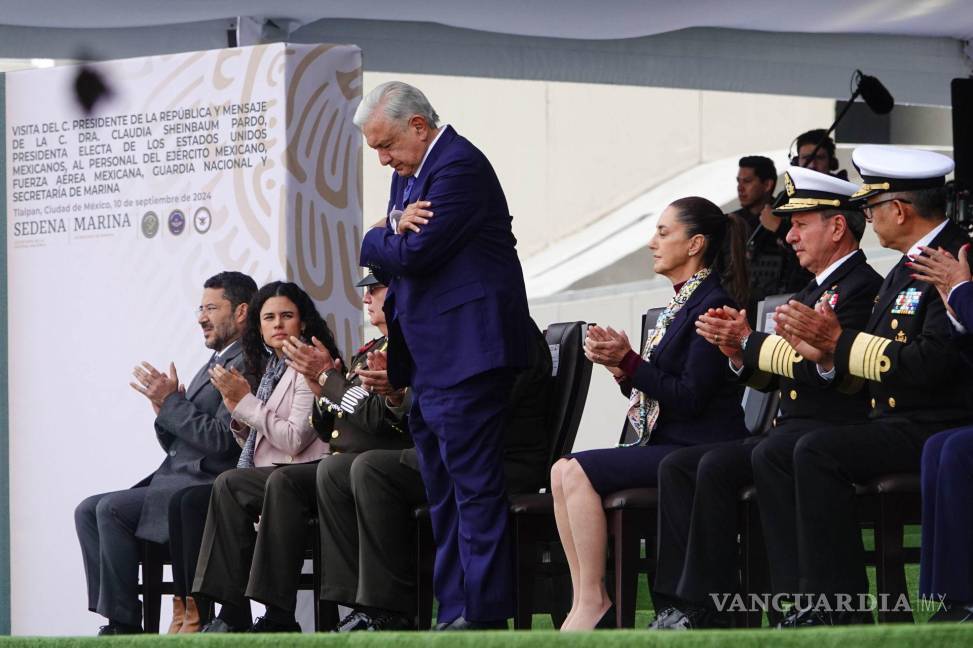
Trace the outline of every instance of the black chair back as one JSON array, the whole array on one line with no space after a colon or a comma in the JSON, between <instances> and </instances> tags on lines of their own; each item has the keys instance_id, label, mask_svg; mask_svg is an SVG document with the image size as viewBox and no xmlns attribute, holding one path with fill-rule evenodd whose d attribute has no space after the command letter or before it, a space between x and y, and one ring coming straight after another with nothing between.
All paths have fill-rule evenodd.
<instances>
[{"instance_id":1,"label":"black chair back","mask_svg":"<svg viewBox=\"0 0 973 648\"><path fill-rule=\"evenodd\" d=\"M747 387L744 392L742 400L746 426L752 435L761 435L768 431L778 411L779 395L777 391L763 392ZM771 318L777 306L784 304L790 298L792 294L781 294L767 297L757 305L756 330L763 332L773 331L774 324Z\"/></svg>"},{"instance_id":2,"label":"black chair back","mask_svg":"<svg viewBox=\"0 0 973 648\"><path fill-rule=\"evenodd\" d=\"M588 324L581 321L550 324L545 332L545 338L551 350L554 380L553 390L548 420L553 429L549 437L552 441L548 463L549 467L573 447L584 408L590 384L592 364L584 355L583 344Z\"/></svg>"},{"instance_id":3,"label":"black chair back","mask_svg":"<svg viewBox=\"0 0 973 648\"><path fill-rule=\"evenodd\" d=\"M640 355L645 347L649 331L654 327L656 322L665 307L658 307L647 310L641 317L641 330L639 350ZM637 434L629 421L626 415L619 441L620 444L632 443L636 440Z\"/></svg>"}]
</instances>

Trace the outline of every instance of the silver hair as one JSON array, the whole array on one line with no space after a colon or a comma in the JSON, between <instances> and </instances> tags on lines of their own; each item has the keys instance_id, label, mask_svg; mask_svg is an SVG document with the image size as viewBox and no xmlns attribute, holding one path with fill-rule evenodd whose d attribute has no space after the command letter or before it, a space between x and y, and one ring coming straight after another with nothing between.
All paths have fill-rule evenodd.
<instances>
[{"instance_id":1,"label":"silver hair","mask_svg":"<svg viewBox=\"0 0 973 648\"><path fill-rule=\"evenodd\" d=\"M387 118L404 126L413 115L422 116L431 128L436 128L439 124L439 116L433 108L426 97L419 89L400 81L390 81L376 87L364 97L357 109L353 118L353 123L360 129L373 117L376 109L380 107Z\"/></svg>"}]
</instances>

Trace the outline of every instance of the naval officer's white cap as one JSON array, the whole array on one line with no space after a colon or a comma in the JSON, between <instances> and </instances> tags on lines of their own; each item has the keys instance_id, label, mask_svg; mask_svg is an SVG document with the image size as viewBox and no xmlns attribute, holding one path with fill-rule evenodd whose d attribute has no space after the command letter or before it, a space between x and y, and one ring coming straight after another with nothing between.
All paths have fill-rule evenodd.
<instances>
[{"instance_id":1,"label":"naval officer's white cap","mask_svg":"<svg viewBox=\"0 0 973 648\"><path fill-rule=\"evenodd\" d=\"M851 204L849 199L858 189L857 185L834 176L798 166L789 166L784 175L786 202L781 202L775 207L774 212L783 215L789 213L824 210L823 209L855 210L859 208Z\"/></svg>"},{"instance_id":2,"label":"naval officer's white cap","mask_svg":"<svg viewBox=\"0 0 973 648\"><path fill-rule=\"evenodd\" d=\"M863 200L873 195L886 192L912 191L945 187L946 177L954 168L954 163L952 159L940 153L918 149L878 145L863 145L854 150L852 159L864 182L852 198L856 200Z\"/></svg>"}]
</instances>

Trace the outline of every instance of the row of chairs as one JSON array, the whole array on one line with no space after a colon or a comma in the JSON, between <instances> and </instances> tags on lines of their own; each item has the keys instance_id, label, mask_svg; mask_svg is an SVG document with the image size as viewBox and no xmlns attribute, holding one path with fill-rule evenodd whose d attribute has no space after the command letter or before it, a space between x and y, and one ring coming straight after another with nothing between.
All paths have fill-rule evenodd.
<instances>
[{"instance_id":1,"label":"row of chairs","mask_svg":"<svg viewBox=\"0 0 973 648\"><path fill-rule=\"evenodd\" d=\"M536 595L539 579L563 579L563 565L557 559L559 547L550 493L544 492L512 496L510 506L510 519L515 547L516 601L515 628L529 629L535 612L549 612L557 626L564 619L565 602L551 600L565 588L551 587L548 597ZM604 498L610 541L610 559L617 628L634 627L638 579L645 573L651 584L655 569L655 551L658 492L653 488L638 488L610 494ZM918 562L918 550L903 547L904 525L918 523L920 506L918 475L892 475L857 486L863 527L875 529L875 549L867 554L876 569L878 591L890 593L892 601L906 591L905 564ZM592 367L582 351L587 322L552 323L545 332L555 365L554 389L549 420L552 426L548 466L573 448L588 392ZM769 592L769 578L754 487L748 487L740 492L739 570L741 593ZM141 591L147 632L158 632L161 595L172 593L172 584L162 581L162 566L168 559L164 546L146 543L143 554ZM432 573L435 549L425 507L417 509L417 618L420 628L429 628L432 614ZM309 524L307 557L313 561L312 573L303 575L300 587L314 591L316 629L327 629L337 623L337 607L319 603L321 571L316 519ZM777 413L777 393L765 394L748 388L742 397L748 426L752 434L765 434ZM758 306L758 328L766 328L766 315L787 299L787 295L768 298ZM661 309L650 310L642 318L642 343ZM911 612L880 612L882 621L912 621ZM738 626L760 626L760 614L746 613L737 618ZM632 433L627 423L620 440ZM644 543L646 558L641 557Z\"/></svg>"}]
</instances>

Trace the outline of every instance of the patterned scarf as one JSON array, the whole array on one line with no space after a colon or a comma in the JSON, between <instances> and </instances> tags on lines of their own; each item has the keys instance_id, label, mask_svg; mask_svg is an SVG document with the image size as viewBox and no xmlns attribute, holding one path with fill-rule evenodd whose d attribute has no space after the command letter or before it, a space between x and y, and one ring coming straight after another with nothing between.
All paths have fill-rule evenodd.
<instances>
[{"instance_id":1,"label":"patterned scarf","mask_svg":"<svg viewBox=\"0 0 973 648\"><path fill-rule=\"evenodd\" d=\"M655 327L648 334L641 358L648 362L665 335L668 327L699 285L710 275L710 268L703 268L686 281L656 320ZM633 387L630 397L630 405L627 416L637 435L637 440L624 446L648 444L651 434L655 427L660 413L659 401Z\"/></svg>"},{"instance_id":2,"label":"patterned scarf","mask_svg":"<svg viewBox=\"0 0 973 648\"><path fill-rule=\"evenodd\" d=\"M256 393L256 397L265 405L287 367L285 362L275 354L271 354ZM237 464L237 468L254 468L254 454L257 432L255 428L251 427Z\"/></svg>"}]
</instances>

